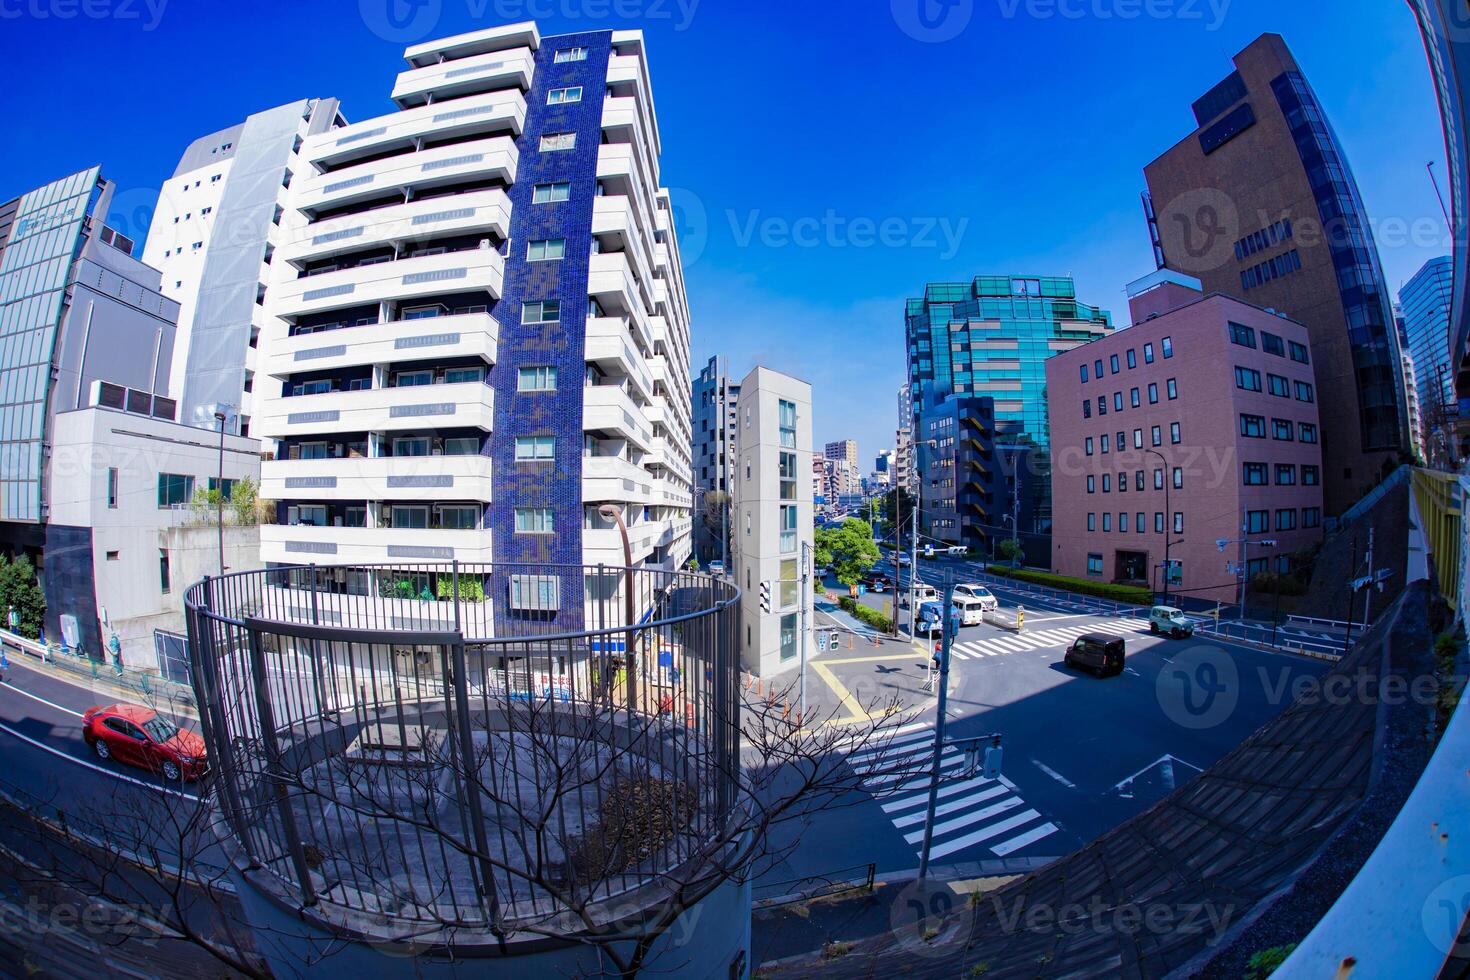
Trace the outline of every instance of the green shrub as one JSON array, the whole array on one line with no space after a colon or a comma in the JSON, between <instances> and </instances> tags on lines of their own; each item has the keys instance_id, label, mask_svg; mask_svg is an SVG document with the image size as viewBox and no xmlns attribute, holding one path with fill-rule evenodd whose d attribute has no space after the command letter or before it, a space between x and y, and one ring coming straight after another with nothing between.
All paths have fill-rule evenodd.
<instances>
[{"instance_id":1,"label":"green shrub","mask_svg":"<svg viewBox=\"0 0 1470 980\"><path fill-rule=\"evenodd\" d=\"M485 598L483 585L479 577L461 576L459 583L459 595L461 600L465 602L483 602ZM437 578L436 585L437 598L442 601L452 600L454 595L454 580L452 575L441 575Z\"/></svg>"},{"instance_id":2,"label":"green shrub","mask_svg":"<svg viewBox=\"0 0 1470 980\"><path fill-rule=\"evenodd\" d=\"M1248 962L1245 975L1246 980L1263 980L1281 966L1296 948L1296 943L1274 947L1259 951L1252 956Z\"/></svg>"},{"instance_id":3,"label":"green shrub","mask_svg":"<svg viewBox=\"0 0 1470 980\"><path fill-rule=\"evenodd\" d=\"M1027 569L1012 569L992 566L987 570L992 574L1040 585L1075 592L1109 600L1140 605L1153 605L1153 595L1151 591L1141 586L1122 585L1077 578Z\"/></svg>"},{"instance_id":4,"label":"green shrub","mask_svg":"<svg viewBox=\"0 0 1470 980\"><path fill-rule=\"evenodd\" d=\"M879 612L861 604L849 596L843 596L838 599L840 608L852 615L860 621L880 632L891 632L893 624L891 619Z\"/></svg>"}]
</instances>

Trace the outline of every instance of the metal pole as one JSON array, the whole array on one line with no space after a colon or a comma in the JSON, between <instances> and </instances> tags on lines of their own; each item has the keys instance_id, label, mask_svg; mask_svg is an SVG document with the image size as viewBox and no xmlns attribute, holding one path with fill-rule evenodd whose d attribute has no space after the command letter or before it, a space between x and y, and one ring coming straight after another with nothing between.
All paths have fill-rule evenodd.
<instances>
[{"instance_id":1,"label":"metal pole","mask_svg":"<svg viewBox=\"0 0 1470 980\"><path fill-rule=\"evenodd\" d=\"M1357 568L1357 538L1354 534L1349 587L1350 593L1349 608L1346 620L1347 626L1344 647L1345 654L1351 650L1351 641L1354 618L1356 591L1353 587L1351 579Z\"/></svg>"},{"instance_id":2,"label":"metal pole","mask_svg":"<svg viewBox=\"0 0 1470 980\"><path fill-rule=\"evenodd\" d=\"M1362 624L1365 633L1369 627L1370 617L1371 596L1374 585L1373 577L1374 573L1373 563L1374 539L1374 528L1370 526L1367 547L1367 571L1368 587L1364 590L1365 598L1365 606Z\"/></svg>"},{"instance_id":3,"label":"metal pole","mask_svg":"<svg viewBox=\"0 0 1470 980\"><path fill-rule=\"evenodd\" d=\"M1171 569L1170 559L1172 531L1172 513L1170 503L1170 492L1172 477L1168 459L1159 451L1151 448L1144 451L1149 454L1155 455L1164 463L1165 515L1165 535L1164 564L1162 573L1163 585L1163 604L1167 606L1169 602L1169 576Z\"/></svg>"},{"instance_id":4,"label":"metal pole","mask_svg":"<svg viewBox=\"0 0 1470 980\"><path fill-rule=\"evenodd\" d=\"M1238 567L1239 589L1238 621L1244 623L1246 616L1245 601L1247 574L1246 563L1248 524L1242 521L1241 529L1242 537L1239 541L1239 563Z\"/></svg>"},{"instance_id":5,"label":"metal pole","mask_svg":"<svg viewBox=\"0 0 1470 980\"><path fill-rule=\"evenodd\" d=\"M953 634L951 615L954 583L952 573L946 576L945 591L942 613L942 636L938 690L937 717L932 757L929 791L919 873L918 877L921 882L926 879L929 865L939 786L941 760L945 737L947 702L947 683Z\"/></svg>"},{"instance_id":6,"label":"metal pole","mask_svg":"<svg viewBox=\"0 0 1470 980\"><path fill-rule=\"evenodd\" d=\"M912 515L911 538L911 562L909 567L910 581L909 595L910 599L909 610L909 630L911 639L916 637L916 591L918 520L922 497L922 471L916 485L916 497Z\"/></svg>"},{"instance_id":7,"label":"metal pole","mask_svg":"<svg viewBox=\"0 0 1470 980\"><path fill-rule=\"evenodd\" d=\"M217 489L218 496L217 503L217 528L219 571L219 575L223 577L225 570L223 532L223 508L224 500L223 457L224 449L226 412L216 412L216 417L219 422L219 443Z\"/></svg>"},{"instance_id":8,"label":"metal pole","mask_svg":"<svg viewBox=\"0 0 1470 980\"><path fill-rule=\"evenodd\" d=\"M809 579L811 567L811 547L807 542L803 542L802 547L800 587L802 591L800 602L801 621L799 683L799 704L798 725L804 719L806 712L806 685L808 614L808 605L812 592Z\"/></svg>"}]
</instances>

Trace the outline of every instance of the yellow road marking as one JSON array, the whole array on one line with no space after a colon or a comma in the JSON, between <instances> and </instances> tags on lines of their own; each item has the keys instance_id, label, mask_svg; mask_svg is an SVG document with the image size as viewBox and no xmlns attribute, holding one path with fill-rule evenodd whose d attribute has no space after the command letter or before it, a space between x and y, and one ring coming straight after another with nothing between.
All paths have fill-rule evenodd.
<instances>
[{"instance_id":1,"label":"yellow road marking","mask_svg":"<svg viewBox=\"0 0 1470 980\"><path fill-rule=\"evenodd\" d=\"M872 716L864 710L861 704L852 694L821 661L813 661L811 665L813 669L828 685L852 714L855 719L870 720Z\"/></svg>"}]
</instances>

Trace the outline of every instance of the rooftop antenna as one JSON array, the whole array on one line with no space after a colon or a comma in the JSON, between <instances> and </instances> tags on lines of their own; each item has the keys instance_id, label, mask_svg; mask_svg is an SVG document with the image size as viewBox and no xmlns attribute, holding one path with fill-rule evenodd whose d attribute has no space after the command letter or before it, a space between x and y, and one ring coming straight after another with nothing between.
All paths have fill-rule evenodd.
<instances>
[{"instance_id":1,"label":"rooftop antenna","mask_svg":"<svg viewBox=\"0 0 1470 980\"><path fill-rule=\"evenodd\" d=\"M1436 179L1433 169L1435 161L1431 160L1425 165L1440 205L1447 226L1453 231L1453 227L1441 192Z\"/></svg>"}]
</instances>

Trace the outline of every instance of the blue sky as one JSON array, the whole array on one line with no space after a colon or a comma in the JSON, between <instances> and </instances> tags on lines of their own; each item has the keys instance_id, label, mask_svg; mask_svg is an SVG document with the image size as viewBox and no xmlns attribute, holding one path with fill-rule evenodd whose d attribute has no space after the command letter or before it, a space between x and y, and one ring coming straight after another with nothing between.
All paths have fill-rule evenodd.
<instances>
[{"instance_id":1,"label":"blue sky","mask_svg":"<svg viewBox=\"0 0 1470 980\"><path fill-rule=\"evenodd\" d=\"M1191 131L1190 102L1230 71L1230 56L1266 30L1284 35L1328 110L1364 194L1391 289L1449 246L1424 163L1444 158L1437 111L1414 18L1402 1L1346 0L1332 5L1276 0L869 0L839 4L761 0L269 0L0 0L11 73L0 131L0 196L9 196L99 161L130 202L147 201L192 139L261 109L304 97L337 96L351 121L391 111L388 93L406 43L504 22L536 18L545 34L603 28L645 30L663 142L663 178L680 206L697 366L716 351L740 374L757 361L813 382L816 440L856 437L865 463L893 441L897 388L904 379L902 301L929 282L1001 273L1074 275L1080 297L1127 321L1123 285L1153 268L1139 206L1143 165ZM147 208L119 217L141 237Z\"/></svg>"}]
</instances>

